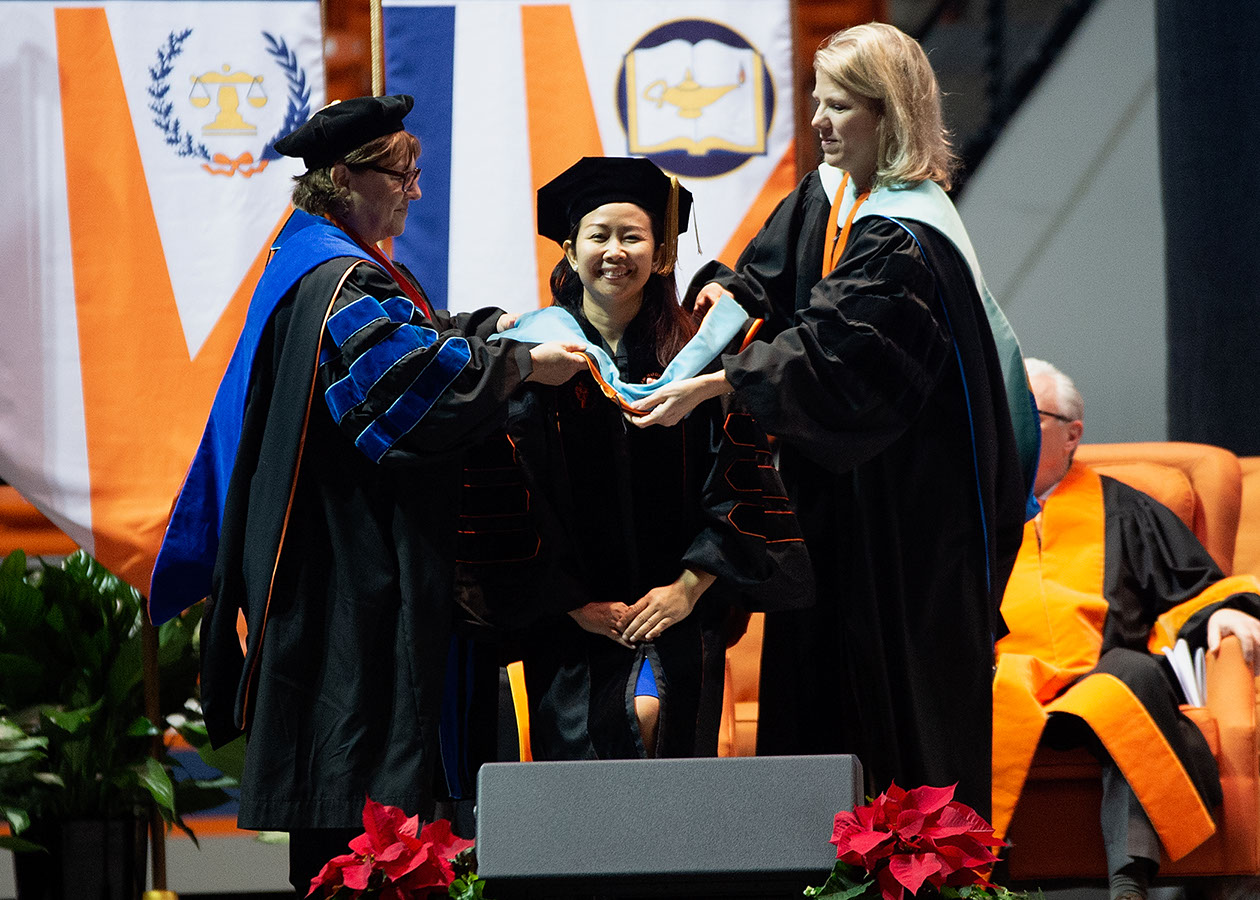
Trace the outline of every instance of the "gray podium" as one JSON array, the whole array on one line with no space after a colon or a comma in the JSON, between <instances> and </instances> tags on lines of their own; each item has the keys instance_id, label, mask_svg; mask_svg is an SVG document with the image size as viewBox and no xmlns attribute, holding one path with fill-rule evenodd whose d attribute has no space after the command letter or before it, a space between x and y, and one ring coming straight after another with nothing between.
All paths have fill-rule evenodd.
<instances>
[{"instance_id":1,"label":"gray podium","mask_svg":"<svg viewBox=\"0 0 1260 900\"><path fill-rule=\"evenodd\" d=\"M706 759L498 763L484 765L479 773L476 840L479 870L496 900L518 898L706 896L737 897L799 897L804 885L820 883L835 861L835 849L830 843L835 812L852 808L863 799L862 767L854 755Z\"/></svg>"}]
</instances>

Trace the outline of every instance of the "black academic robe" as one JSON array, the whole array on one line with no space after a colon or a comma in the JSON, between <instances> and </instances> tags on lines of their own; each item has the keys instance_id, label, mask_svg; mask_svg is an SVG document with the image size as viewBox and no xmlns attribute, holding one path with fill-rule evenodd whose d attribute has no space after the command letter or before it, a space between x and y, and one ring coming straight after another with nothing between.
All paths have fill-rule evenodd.
<instances>
[{"instance_id":1,"label":"black academic robe","mask_svg":"<svg viewBox=\"0 0 1260 900\"><path fill-rule=\"evenodd\" d=\"M505 425L508 397L531 371L527 347L516 343L486 344L500 310L427 319L384 272L363 260L343 258L326 262L302 278L277 307L254 359L242 435L228 494L212 592L202 632L203 700L212 736L219 743L243 730L248 737L238 825L253 829L357 827L365 797L428 816L435 796L438 718L452 618L455 523L460 499L460 450ZM238 611L244 614L249 634L243 655L236 632Z\"/></svg>"},{"instance_id":2,"label":"black academic robe","mask_svg":"<svg viewBox=\"0 0 1260 900\"><path fill-rule=\"evenodd\" d=\"M747 414L711 401L675 427L639 429L627 423L619 407L604 397L590 376L585 374L560 387L526 386L509 430L528 482L544 545L564 553L543 590L554 609L569 610L593 601L619 601L632 605L653 588L672 583L687 566L718 576L690 616L634 650L583 630L564 612L536 624L522 649L530 711L531 748L536 759L636 758L646 755L634 712L634 687L641 664L652 665L662 705L655 756L715 755L722 691L724 644L718 637L732 604L751 609L800 607L812 602L812 580L802 537L772 464L767 440ZM618 363L623 379L638 383L661 372L647 327L636 318L623 336ZM583 320L588 339L598 345L601 336Z\"/></svg>"},{"instance_id":3,"label":"black academic robe","mask_svg":"<svg viewBox=\"0 0 1260 900\"><path fill-rule=\"evenodd\" d=\"M820 280L829 202L813 172L779 206L741 256L735 272L713 263L693 278L693 290L710 279L724 284L747 308L767 317L766 340L722 360L727 378L756 420L779 441L782 474L800 519L816 572L818 603L812 610L768 614L762 654L758 738L759 754L856 753L866 771L870 791L883 791L893 779L901 786L958 784L956 797L985 815L989 805L992 644L1000 628L999 601L1019 544L1026 496L993 338L970 272L949 240L919 222L859 217L837 267Z\"/></svg>"},{"instance_id":4,"label":"black academic robe","mask_svg":"<svg viewBox=\"0 0 1260 900\"><path fill-rule=\"evenodd\" d=\"M1260 584L1250 576L1225 577L1193 532L1170 510L1147 495L1076 462L1046 500L1038 520L1030 522L1002 606L1011 631L998 644L998 665L994 686L995 733L1003 736L994 753L993 825L1000 836L1006 832L1039 742L1062 748L1083 744L1111 756L1140 800L1170 857L1177 860L1214 833L1213 810L1221 802L1221 786L1215 761L1203 733L1178 708L1184 700L1162 656L1150 652L1183 637L1192 648L1207 646L1207 623L1213 612L1225 607L1260 616Z\"/></svg>"}]
</instances>

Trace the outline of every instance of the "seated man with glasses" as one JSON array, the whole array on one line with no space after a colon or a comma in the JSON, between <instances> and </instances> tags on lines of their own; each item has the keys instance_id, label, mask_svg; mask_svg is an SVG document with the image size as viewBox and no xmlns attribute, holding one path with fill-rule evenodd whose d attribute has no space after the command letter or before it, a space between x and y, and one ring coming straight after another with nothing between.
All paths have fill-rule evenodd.
<instances>
[{"instance_id":1,"label":"seated man with glasses","mask_svg":"<svg viewBox=\"0 0 1260 900\"><path fill-rule=\"evenodd\" d=\"M1147 495L1073 460L1083 432L1083 399L1070 378L1048 363L1030 358L1025 362L1041 418L1042 451L1034 489L1043 510L1026 525L1023 543L1003 599L1002 613L1011 632L998 642L994 702L993 821L999 834L1005 833L1039 741L1062 747L1086 745L1103 765L1102 823L1112 900L1141 900L1160 863L1162 846L1176 860L1214 833L1212 810L1221 800L1220 780L1214 758L1202 733L1177 707L1183 699L1164 657L1148 652L1148 637L1159 618L1191 646L1215 651L1224 635L1236 634L1253 669L1260 668L1260 583L1250 576L1225 577L1190 529L1171 511Z\"/></svg>"}]
</instances>

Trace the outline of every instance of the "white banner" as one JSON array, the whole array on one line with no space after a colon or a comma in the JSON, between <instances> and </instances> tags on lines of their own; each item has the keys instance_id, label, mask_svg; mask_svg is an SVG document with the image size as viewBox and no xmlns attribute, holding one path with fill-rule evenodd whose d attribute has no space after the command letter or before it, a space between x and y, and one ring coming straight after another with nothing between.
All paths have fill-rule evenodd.
<instances>
[{"instance_id":1,"label":"white banner","mask_svg":"<svg viewBox=\"0 0 1260 900\"><path fill-rule=\"evenodd\" d=\"M0 131L0 147L9 168L0 196L2 302L0 337L0 474L90 552L141 589L147 589L149 569L173 498L194 450L273 233L286 215L291 180L302 164L275 155L270 143L322 106L324 94L318 4L309 0L278 2L0 2L0 64L10 96L10 125Z\"/></svg>"},{"instance_id":2,"label":"white banner","mask_svg":"<svg viewBox=\"0 0 1260 900\"><path fill-rule=\"evenodd\" d=\"M539 3L509 0L385 0L386 92L415 94L418 104L406 123L421 139L424 197L413 205L407 233L394 245L438 302L459 311L489 304L522 311L546 301L545 277L561 254L555 244L535 237L535 190L584 155L648 156L695 194L692 228L680 241L680 286L702 262L717 257L730 263L794 183L790 12L788 0L648 0L613 3L602 0Z\"/></svg>"}]
</instances>

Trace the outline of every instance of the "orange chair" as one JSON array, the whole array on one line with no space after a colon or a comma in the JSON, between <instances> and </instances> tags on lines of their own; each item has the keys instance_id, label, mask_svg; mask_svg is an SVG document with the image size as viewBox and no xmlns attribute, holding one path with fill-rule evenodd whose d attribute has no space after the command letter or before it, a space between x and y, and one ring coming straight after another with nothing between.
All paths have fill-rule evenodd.
<instances>
[{"instance_id":1,"label":"orange chair","mask_svg":"<svg viewBox=\"0 0 1260 900\"><path fill-rule=\"evenodd\" d=\"M761 645L764 626L764 613L752 613L746 632L738 642L727 650L723 709L719 741L719 756L755 756Z\"/></svg>"},{"instance_id":2,"label":"orange chair","mask_svg":"<svg viewBox=\"0 0 1260 900\"><path fill-rule=\"evenodd\" d=\"M1182 707L1205 734L1220 768L1224 800L1217 812L1219 829L1209 840L1181 860L1163 864L1160 877L1260 874L1260 760L1257 743L1257 686L1234 638L1228 638L1216 658L1208 657L1208 707L1195 709ZM1009 877L1017 881L1105 877L1106 867L1100 824L1101 771L1096 761L1083 749L1062 752L1039 748L1007 835L1012 847L1008 854ZM1171 508L1189 525L1227 574L1232 572L1242 493L1242 475L1238 459L1227 450L1205 445L1169 442L1080 446L1076 458L1151 495Z\"/></svg>"},{"instance_id":3,"label":"orange chair","mask_svg":"<svg viewBox=\"0 0 1260 900\"><path fill-rule=\"evenodd\" d=\"M1240 458L1243 482L1242 491L1242 507L1237 536L1235 554L1235 571L1240 574L1251 574L1260 577L1260 456Z\"/></svg>"},{"instance_id":4,"label":"orange chair","mask_svg":"<svg viewBox=\"0 0 1260 900\"><path fill-rule=\"evenodd\" d=\"M1140 442L1105 444L1083 444L1078 448L1076 459L1105 474L1145 492L1173 510L1194 532L1226 574L1232 574L1242 495L1242 470L1239 459L1230 451L1210 445L1180 442Z\"/></svg>"}]
</instances>

